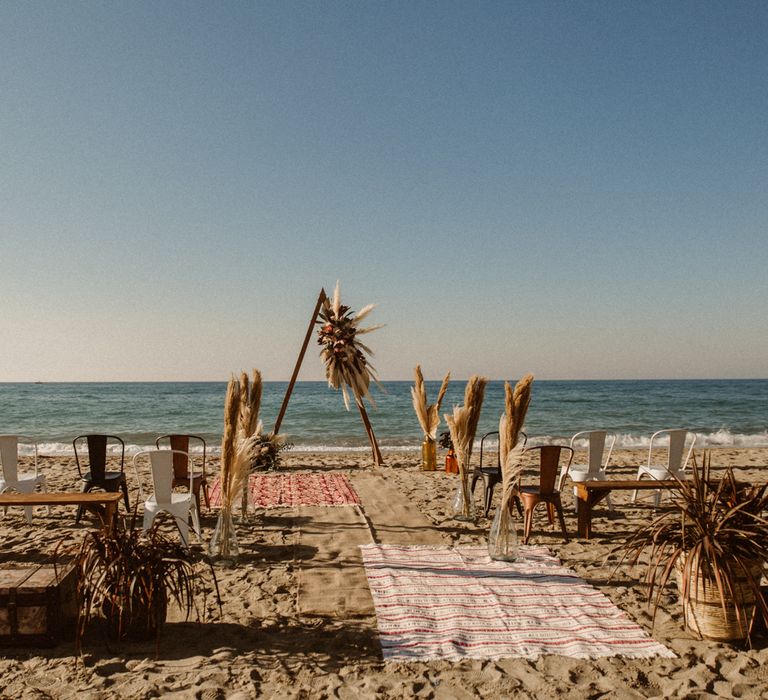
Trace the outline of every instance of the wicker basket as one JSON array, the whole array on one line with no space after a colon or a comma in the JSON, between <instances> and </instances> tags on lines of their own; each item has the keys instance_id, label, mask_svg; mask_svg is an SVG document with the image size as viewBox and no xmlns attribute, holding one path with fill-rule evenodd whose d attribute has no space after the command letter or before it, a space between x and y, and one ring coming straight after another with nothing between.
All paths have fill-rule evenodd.
<instances>
[{"instance_id":1,"label":"wicker basket","mask_svg":"<svg viewBox=\"0 0 768 700\"><path fill-rule=\"evenodd\" d=\"M740 623L733 602L726 598L726 606L724 611L720 598L716 581L705 579L702 575L690 583L688 606L684 605L686 627L706 639L717 641L729 641L746 639L755 613L755 592L746 576L742 575L734 580L734 593L745 615ZM763 570L764 562L749 562L750 573L759 585ZM681 558L676 563L675 569L677 586L682 598L683 583L682 573L685 562Z\"/></svg>"}]
</instances>

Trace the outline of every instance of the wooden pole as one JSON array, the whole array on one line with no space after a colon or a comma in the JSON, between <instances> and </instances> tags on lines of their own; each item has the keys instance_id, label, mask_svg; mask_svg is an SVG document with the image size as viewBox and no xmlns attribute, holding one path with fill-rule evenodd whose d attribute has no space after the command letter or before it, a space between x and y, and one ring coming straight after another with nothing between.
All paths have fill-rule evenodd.
<instances>
[{"instance_id":1,"label":"wooden pole","mask_svg":"<svg viewBox=\"0 0 768 700\"><path fill-rule=\"evenodd\" d=\"M362 400L356 398L356 403L358 408L371 444L374 466L381 466L385 464L369 419Z\"/></svg>"},{"instance_id":2,"label":"wooden pole","mask_svg":"<svg viewBox=\"0 0 768 700\"><path fill-rule=\"evenodd\" d=\"M291 378L278 416L274 428L274 433L278 434L283 419L286 411L289 400L296 382L314 327L321 305L328 299L324 289L322 287L301 349Z\"/></svg>"}]
</instances>

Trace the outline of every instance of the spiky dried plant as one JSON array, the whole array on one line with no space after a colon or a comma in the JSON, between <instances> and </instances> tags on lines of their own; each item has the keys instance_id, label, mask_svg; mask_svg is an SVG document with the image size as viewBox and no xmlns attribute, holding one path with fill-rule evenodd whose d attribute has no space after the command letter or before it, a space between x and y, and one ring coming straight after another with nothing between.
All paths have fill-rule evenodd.
<instances>
[{"instance_id":1,"label":"spiky dried plant","mask_svg":"<svg viewBox=\"0 0 768 700\"><path fill-rule=\"evenodd\" d=\"M649 553L645 579L648 585L648 601L653 603L654 620L665 587L672 573L676 572L685 621L693 629L706 636L708 625L721 631L735 622L739 636L730 631L728 638L749 637L751 612L756 605L768 620L768 602L760 587L761 577L768 555L768 484L746 484L737 482L730 466L720 480L711 477L711 453L706 452L701 468L695 466L691 480L678 480L670 509L639 529L619 549L625 552L618 566L626 560L636 565L644 551ZM700 597L705 599L697 613L694 609Z\"/></svg>"},{"instance_id":2,"label":"spiky dried plant","mask_svg":"<svg viewBox=\"0 0 768 700\"><path fill-rule=\"evenodd\" d=\"M204 596L205 590L199 579L198 559L180 542L161 533L156 525L145 533L136 524L135 511L129 526L87 532L80 547L76 562L78 570L77 605L77 620L75 630L75 649L80 655L86 629L99 613L106 618L109 632L115 639L155 637L158 652L160 632L165 622L167 609L171 603L176 603L188 619L193 608L200 612L197 603L198 596ZM213 567L209 567L218 598L218 584Z\"/></svg>"},{"instance_id":3,"label":"spiky dried plant","mask_svg":"<svg viewBox=\"0 0 768 700\"><path fill-rule=\"evenodd\" d=\"M337 281L332 299L324 299L319 314L318 344L322 346L320 355L326 366L326 376L330 387L336 389L341 388L345 406L349 410L348 388L359 405L365 397L374 405L369 389L371 379L380 386L374 368L366 357L374 354L370 348L359 340L359 336L381 328L382 324L364 328L358 326L373 309L374 305L367 305L355 314L346 306L341 304L340 285Z\"/></svg>"},{"instance_id":4,"label":"spiky dried plant","mask_svg":"<svg viewBox=\"0 0 768 700\"><path fill-rule=\"evenodd\" d=\"M417 419L426 438L436 441L437 431L440 422L439 411L450 380L450 372L446 374L439 391L436 403L432 405L428 405L426 389L420 365L417 365L414 370L415 378L415 383L411 390L412 400Z\"/></svg>"},{"instance_id":5,"label":"spiky dried plant","mask_svg":"<svg viewBox=\"0 0 768 700\"><path fill-rule=\"evenodd\" d=\"M460 487L462 491L462 510L465 517L471 517L471 504L468 475L474 440L481 410L487 378L474 375L468 381L465 387L464 406L454 406L452 414L445 414L445 419L448 425L451 437L457 457L459 469Z\"/></svg>"}]
</instances>

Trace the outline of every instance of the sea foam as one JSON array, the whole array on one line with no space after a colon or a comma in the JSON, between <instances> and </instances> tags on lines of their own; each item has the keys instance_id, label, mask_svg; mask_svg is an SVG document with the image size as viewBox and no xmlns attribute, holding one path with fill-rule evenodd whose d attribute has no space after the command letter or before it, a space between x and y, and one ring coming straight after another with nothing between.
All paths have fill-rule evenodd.
<instances>
[{"instance_id":1,"label":"sea foam","mask_svg":"<svg viewBox=\"0 0 768 700\"><path fill-rule=\"evenodd\" d=\"M731 433L727 430L722 429L708 433L696 433L695 448L768 448L768 431L752 434ZM290 452L309 453L365 453L370 451L369 444L327 444L294 440L289 434L288 441L292 443ZM650 442L650 435L631 433L618 433L615 449L648 449ZM74 455L72 444L68 442L38 442L38 455L47 456ZM551 443L568 445L570 437L558 435L530 435L527 444L531 446ZM380 449L391 452L410 452L420 449L421 441L390 443L380 442ZM140 451L156 448L153 442L148 444L126 444L125 451L126 457L132 457ZM30 443L19 443L19 455L30 456L34 454L34 446ZM216 456L220 455L220 444L209 444L206 450L207 455ZM115 456L120 454L120 445L109 445L108 454ZM495 440L486 441L485 449L494 450L498 448ZM190 449L192 455L202 455L202 447L195 446ZM577 440L575 447L583 450L587 445L586 440ZM668 444L667 438L660 438L656 444L661 448ZM480 441L476 440L474 446L474 455L479 455Z\"/></svg>"}]
</instances>

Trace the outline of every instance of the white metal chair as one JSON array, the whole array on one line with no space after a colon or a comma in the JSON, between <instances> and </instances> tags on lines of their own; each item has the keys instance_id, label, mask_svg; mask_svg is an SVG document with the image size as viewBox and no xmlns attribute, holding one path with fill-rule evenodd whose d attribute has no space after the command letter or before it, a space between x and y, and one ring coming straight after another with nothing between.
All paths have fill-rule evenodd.
<instances>
[{"instance_id":1,"label":"white metal chair","mask_svg":"<svg viewBox=\"0 0 768 700\"><path fill-rule=\"evenodd\" d=\"M22 493L32 493L40 486L42 491L46 492L46 477L38 472L38 453L37 444L33 439L21 438L34 444L34 473L18 473L18 448L20 436L16 435L0 435L0 464L2 468L2 476L0 476L0 493L11 491ZM25 516L28 523L32 523L32 506L24 506Z\"/></svg>"},{"instance_id":2,"label":"white metal chair","mask_svg":"<svg viewBox=\"0 0 768 700\"><path fill-rule=\"evenodd\" d=\"M189 486L190 468L193 472L192 477L192 484L198 511L200 510L200 491L202 490L206 507L210 510L210 499L206 473L206 454L207 444L204 438L196 435L186 434L166 434L157 438L155 442L157 449L161 448L161 443L167 440L170 448L178 452L173 459L174 474L173 487ZM202 448L202 466L201 471L196 471L188 456L191 439L197 441Z\"/></svg>"},{"instance_id":3,"label":"white metal chair","mask_svg":"<svg viewBox=\"0 0 768 700\"><path fill-rule=\"evenodd\" d=\"M172 487L174 477L173 464L173 455L180 451L161 449L138 452L133 459L133 464L139 486L140 497L144 502L143 531L149 530L156 516L161 512L167 512L172 516L180 534L184 546L188 548L189 530L189 516L192 516L193 529L200 540L201 534L198 509L190 483L188 492L184 493L173 492ZM154 492L145 500L137 464L141 456L149 456Z\"/></svg>"},{"instance_id":4,"label":"white metal chair","mask_svg":"<svg viewBox=\"0 0 768 700\"><path fill-rule=\"evenodd\" d=\"M605 480L608 467L617 436L604 430L594 430L590 431L580 431L573 435L568 446L572 449L577 441L587 438L587 464L573 464L567 472L573 482L581 482L589 480ZM563 490L566 473L565 464L559 477L558 490ZM609 510L613 510L609 495L606 500ZM608 444L607 454L605 453L606 443ZM577 490L574 486L574 495Z\"/></svg>"},{"instance_id":5,"label":"white metal chair","mask_svg":"<svg viewBox=\"0 0 768 700\"><path fill-rule=\"evenodd\" d=\"M677 478L681 480L685 478L684 471L691 456L696 439L696 435L685 429L665 429L654 432L650 440L647 464L639 466L636 479L640 480L645 476L658 480ZM669 440L666 466L653 463L653 454L654 444L661 437L667 435ZM654 493L655 506L659 505L662 491L657 489ZM689 436L691 436L690 445L684 460L683 455L685 446ZM637 491L633 491L632 502L636 501Z\"/></svg>"}]
</instances>

